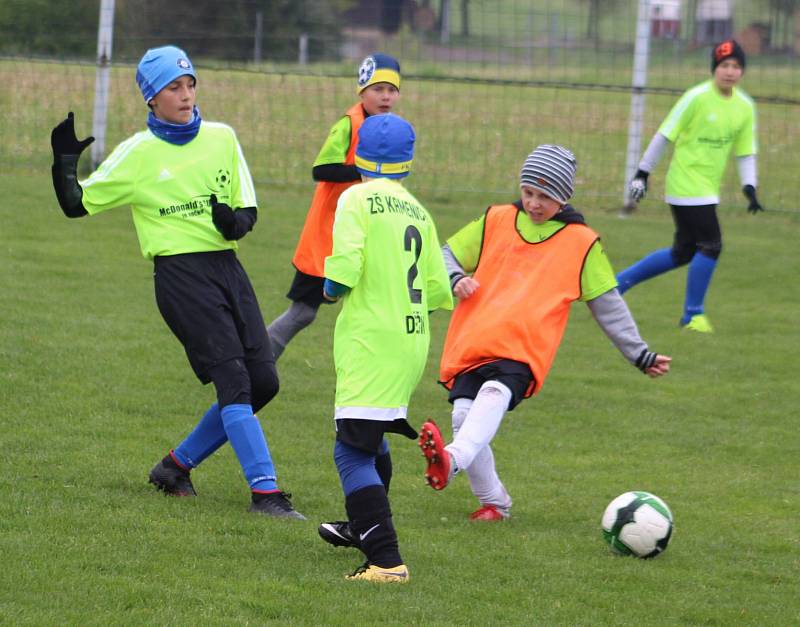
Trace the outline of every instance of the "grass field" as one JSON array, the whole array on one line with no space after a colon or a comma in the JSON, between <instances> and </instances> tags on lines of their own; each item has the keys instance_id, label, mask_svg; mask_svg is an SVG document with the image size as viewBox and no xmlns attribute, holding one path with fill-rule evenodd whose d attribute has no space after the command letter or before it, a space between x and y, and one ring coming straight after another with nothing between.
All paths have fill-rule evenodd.
<instances>
[{"instance_id":1,"label":"grass field","mask_svg":"<svg viewBox=\"0 0 800 627\"><path fill-rule=\"evenodd\" d=\"M59 213L45 169L10 168L0 183L5 201L0 209L0 364L0 562L0 624L162 624L455 625L478 624L595 625L799 625L797 578L800 567L797 400L800 388L792 367L800 341L797 291L799 220L791 213L748 216L741 206L722 208L725 250L708 299L708 312L719 331L709 337L679 331L684 272L675 272L632 290L627 300L651 346L674 357L673 373L653 382L628 365L597 328L583 305L577 304L551 375L540 397L526 402L507 417L494 444L500 470L515 502L512 520L492 527L466 521L475 506L463 477L441 494L424 486L422 457L412 441L392 439L395 474L391 495L402 551L412 573L410 586L386 588L343 580L361 562L357 553L327 546L316 537L317 522L343 517L342 499L332 458L332 330L337 307L323 308L316 324L295 339L280 362L282 392L260 415L274 454L281 483L309 522L267 520L247 513L248 494L234 455L227 446L193 473L200 497L194 500L166 499L146 484L148 469L186 434L214 396L194 379L180 347L155 310L150 266L140 256L128 210L70 222ZM289 261L307 206L310 187L260 187L261 217L255 231L242 242L241 256L259 295L266 321L281 313L292 272ZM631 489L649 490L667 500L677 525L670 549L655 561L613 557L601 539L599 520L605 506L614 496ZM665 208L654 202L631 220L619 221L612 212L593 211L579 192L576 202L601 235L618 270L653 248L668 244L672 227ZM435 314L429 366L411 406L412 423L430 416L448 425L449 406L434 377L448 316ZM500 196L421 194L445 237Z\"/></svg>"}]
</instances>

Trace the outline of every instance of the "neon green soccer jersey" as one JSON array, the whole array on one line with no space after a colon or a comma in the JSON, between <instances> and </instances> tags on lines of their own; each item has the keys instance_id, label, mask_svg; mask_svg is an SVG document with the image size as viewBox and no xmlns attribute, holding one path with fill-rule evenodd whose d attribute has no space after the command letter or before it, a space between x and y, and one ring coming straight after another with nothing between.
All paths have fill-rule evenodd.
<instances>
[{"instance_id":1,"label":"neon green soccer jersey","mask_svg":"<svg viewBox=\"0 0 800 627\"><path fill-rule=\"evenodd\" d=\"M438 308L453 309L453 300L435 226L428 212L397 180L374 179L347 189L339 198L333 231L333 252L325 261L325 277L352 288L344 297L342 309L336 322L334 338L334 354L337 379L336 394L336 418L391 420L406 418L407 404L425 368L430 340L428 312Z\"/></svg>"},{"instance_id":2,"label":"neon green soccer jersey","mask_svg":"<svg viewBox=\"0 0 800 627\"><path fill-rule=\"evenodd\" d=\"M250 173L233 129L223 124L203 121L196 137L184 145L177 145L161 140L148 130L137 133L119 145L90 177L80 183L83 190L83 204L89 214L93 215L119 206L130 205L142 253L149 260L154 256L236 249L236 242L225 240L213 225L209 197L216 193L218 201L235 208L256 207L255 191Z\"/></svg>"},{"instance_id":3,"label":"neon green soccer jersey","mask_svg":"<svg viewBox=\"0 0 800 627\"><path fill-rule=\"evenodd\" d=\"M581 272L581 301L589 301L616 287L617 283L612 267L599 239L590 247ZM464 270L471 274L477 267L482 249L485 218L484 213L481 217L469 223L446 241L456 259ZM528 242L544 241L566 226L562 221L550 220L538 225L532 222L524 212L520 211L517 215L516 224L518 232Z\"/></svg>"},{"instance_id":4,"label":"neon green soccer jersey","mask_svg":"<svg viewBox=\"0 0 800 627\"><path fill-rule=\"evenodd\" d=\"M313 167L330 164L344 163L350 147L351 135L351 121L349 116L345 115L334 124L313 165Z\"/></svg>"},{"instance_id":5,"label":"neon green soccer jersey","mask_svg":"<svg viewBox=\"0 0 800 627\"><path fill-rule=\"evenodd\" d=\"M666 202L676 205L695 205L718 204L721 182L729 155L732 149L737 157L757 154L755 108L751 98L742 91L734 87L730 97L724 97L714 85L713 81L709 80L687 91L674 106L660 127L658 132L674 143L674 152L666 178Z\"/></svg>"}]
</instances>

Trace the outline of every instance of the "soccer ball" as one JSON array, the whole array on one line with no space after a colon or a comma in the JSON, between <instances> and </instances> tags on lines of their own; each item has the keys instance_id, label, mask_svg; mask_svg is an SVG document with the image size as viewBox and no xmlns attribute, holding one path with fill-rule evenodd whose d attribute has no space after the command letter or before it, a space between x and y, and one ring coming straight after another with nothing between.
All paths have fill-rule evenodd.
<instances>
[{"instance_id":1,"label":"soccer ball","mask_svg":"<svg viewBox=\"0 0 800 627\"><path fill-rule=\"evenodd\" d=\"M666 549L671 537L673 528L673 516L665 502L655 495L641 491L625 492L610 502L604 513L602 519L603 537L614 552L624 555L632 555L644 559L656 557Z\"/></svg>"}]
</instances>

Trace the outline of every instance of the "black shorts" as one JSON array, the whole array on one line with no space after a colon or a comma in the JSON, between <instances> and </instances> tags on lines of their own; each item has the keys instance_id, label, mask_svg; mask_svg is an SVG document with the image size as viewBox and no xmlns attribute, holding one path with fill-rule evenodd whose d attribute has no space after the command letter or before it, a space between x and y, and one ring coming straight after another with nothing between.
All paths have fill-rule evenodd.
<instances>
[{"instance_id":1,"label":"black shorts","mask_svg":"<svg viewBox=\"0 0 800 627\"><path fill-rule=\"evenodd\" d=\"M336 419L336 440L372 454L378 454L385 433L395 433L406 436L410 439L416 439L418 434L405 419L386 421L362 419Z\"/></svg>"},{"instance_id":2,"label":"black shorts","mask_svg":"<svg viewBox=\"0 0 800 627\"><path fill-rule=\"evenodd\" d=\"M182 344L193 370L202 383L210 383L209 369L228 360L242 359L246 362L274 362L271 346L254 290L245 272L232 250L155 257L154 264L155 296L158 307L166 323Z\"/></svg>"},{"instance_id":3,"label":"black shorts","mask_svg":"<svg viewBox=\"0 0 800 627\"><path fill-rule=\"evenodd\" d=\"M289 291L286 297L295 302L301 302L316 309L325 302L323 295L324 278L310 275L296 269L295 276Z\"/></svg>"},{"instance_id":4,"label":"black shorts","mask_svg":"<svg viewBox=\"0 0 800 627\"><path fill-rule=\"evenodd\" d=\"M688 206L670 205L671 210L676 228L673 247L677 249L687 248L693 250L701 243L708 243L721 242L721 230L716 210L717 204L697 206Z\"/></svg>"},{"instance_id":5,"label":"black shorts","mask_svg":"<svg viewBox=\"0 0 800 627\"><path fill-rule=\"evenodd\" d=\"M523 400L528 389L535 380L527 364L513 360L501 359L486 364L457 376L450 391L448 401L452 403L459 398L466 398L474 400L483 384L490 380L497 381L508 387L512 391L512 396L508 410L512 410Z\"/></svg>"}]
</instances>

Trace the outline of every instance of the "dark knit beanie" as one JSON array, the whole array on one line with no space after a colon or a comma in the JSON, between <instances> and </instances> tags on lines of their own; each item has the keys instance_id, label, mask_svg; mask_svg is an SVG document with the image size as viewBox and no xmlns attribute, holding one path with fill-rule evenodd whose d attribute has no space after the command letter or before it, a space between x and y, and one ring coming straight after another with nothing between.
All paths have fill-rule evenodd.
<instances>
[{"instance_id":1,"label":"dark knit beanie","mask_svg":"<svg viewBox=\"0 0 800 627\"><path fill-rule=\"evenodd\" d=\"M566 203L574 192L574 179L577 167L577 162L573 153L565 148L555 145L544 144L537 147L527 158L521 169L520 178L520 185L529 185L542 191L549 197L562 203Z\"/></svg>"},{"instance_id":2,"label":"dark knit beanie","mask_svg":"<svg viewBox=\"0 0 800 627\"><path fill-rule=\"evenodd\" d=\"M728 39L714 46L711 53L711 72L714 73L718 65L728 58L735 58L744 70L746 63L745 53L739 43L732 39Z\"/></svg>"}]
</instances>

